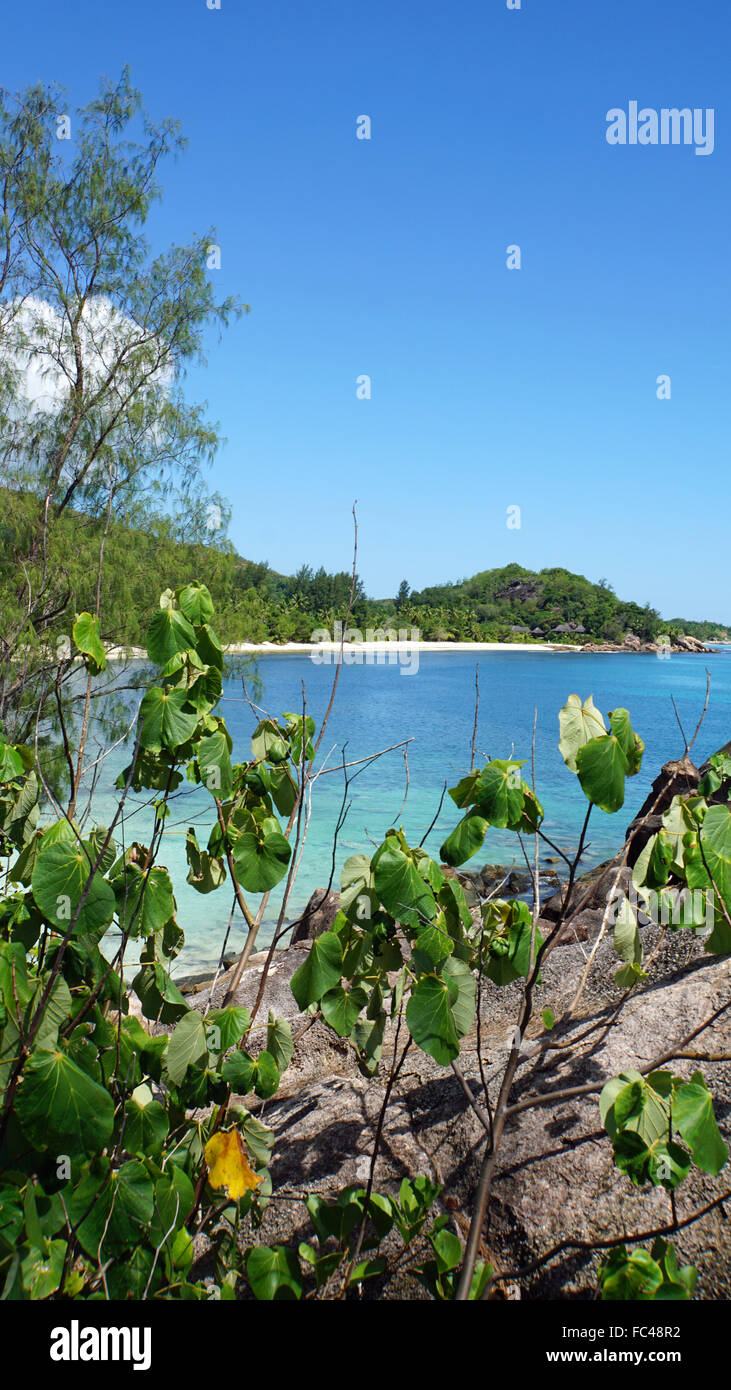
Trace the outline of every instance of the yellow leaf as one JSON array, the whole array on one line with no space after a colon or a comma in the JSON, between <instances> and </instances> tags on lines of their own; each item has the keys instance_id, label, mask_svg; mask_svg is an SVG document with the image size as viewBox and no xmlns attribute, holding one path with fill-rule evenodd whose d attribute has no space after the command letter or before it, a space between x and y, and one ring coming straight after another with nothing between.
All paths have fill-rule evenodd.
<instances>
[{"instance_id":1,"label":"yellow leaf","mask_svg":"<svg viewBox=\"0 0 731 1390\"><path fill-rule=\"evenodd\" d=\"M205 1149L205 1160L209 1171L208 1178L210 1185L215 1189L225 1188L230 1198L236 1200L242 1197L247 1190L254 1190L257 1184L263 1180L251 1170L243 1142L237 1130L233 1129L226 1131L219 1131L207 1143Z\"/></svg>"}]
</instances>

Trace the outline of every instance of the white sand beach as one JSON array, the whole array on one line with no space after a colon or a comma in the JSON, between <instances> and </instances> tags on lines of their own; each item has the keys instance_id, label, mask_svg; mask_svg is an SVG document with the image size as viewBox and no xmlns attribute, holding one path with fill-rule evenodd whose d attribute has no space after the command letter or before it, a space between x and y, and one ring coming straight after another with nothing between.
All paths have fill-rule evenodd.
<instances>
[{"instance_id":1,"label":"white sand beach","mask_svg":"<svg viewBox=\"0 0 731 1390\"><path fill-rule=\"evenodd\" d=\"M411 641L394 639L381 642L344 642L343 652L352 659L359 655L386 655L390 652L431 652L546 651L553 652L567 649L556 644L504 642ZM289 642L280 644L265 642L257 644L240 642L228 645L225 649L228 654L334 655L340 651L340 642L303 643Z\"/></svg>"},{"instance_id":2,"label":"white sand beach","mask_svg":"<svg viewBox=\"0 0 731 1390\"><path fill-rule=\"evenodd\" d=\"M384 641L345 642L343 648L344 664L355 664L360 657L386 658L400 653L507 652L557 652L581 649L575 647L537 642L500 642L414 641L393 639ZM285 643L267 641L259 643L240 642L224 645L225 655L309 655L328 659L340 652L340 642L301 643L289 641ZM127 647L111 645L106 647L106 658L111 661L146 659L146 650L136 646Z\"/></svg>"}]
</instances>

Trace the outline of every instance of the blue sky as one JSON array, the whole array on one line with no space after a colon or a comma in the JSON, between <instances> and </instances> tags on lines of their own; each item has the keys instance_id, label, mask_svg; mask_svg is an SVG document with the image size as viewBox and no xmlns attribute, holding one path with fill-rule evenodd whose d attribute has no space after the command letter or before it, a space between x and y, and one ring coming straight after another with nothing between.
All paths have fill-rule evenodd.
<instances>
[{"instance_id":1,"label":"blue sky","mask_svg":"<svg viewBox=\"0 0 731 1390\"><path fill-rule=\"evenodd\" d=\"M184 158L164 171L165 197L150 223L154 243L182 240L213 225L221 248L220 290L243 296L252 312L210 346L207 367L189 375L190 398L206 400L226 439L210 480L233 504L231 535L241 553L290 573L304 562L349 568L352 501L358 498L361 574L374 597L394 593L402 577L418 588L515 560L534 569L558 564L611 582L622 597L653 602L665 616L731 618L729 528L729 220L731 213L727 90L731 12L724 0L553 0L527 0L514 12L501 0L371 0L366 6L319 0L296 4L224 0L215 12L202 0L26 0L4 8L0 83L13 90L41 78L66 85L72 106L89 99L101 74L116 76L126 61L153 117L178 116L190 143ZM605 138L607 111L635 99L644 107L701 107L715 110L715 152L700 158L690 146L609 147ZM521 245L522 269L506 269L506 247ZM356 399L356 378L372 377L372 399ZM371 141L356 139L356 117L372 120ZM656 399L659 375L671 376L671 400ZM521 507L521 529L507 529L506 508Z\"/></svg>"}]
</instances>

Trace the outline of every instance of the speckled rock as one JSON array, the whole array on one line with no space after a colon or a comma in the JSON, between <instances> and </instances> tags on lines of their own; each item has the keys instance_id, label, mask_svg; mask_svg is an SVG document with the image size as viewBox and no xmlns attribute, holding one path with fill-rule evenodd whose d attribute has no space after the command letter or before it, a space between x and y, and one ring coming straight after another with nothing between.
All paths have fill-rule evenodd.
<instances>
[{"instance_id":1,"label":"speckled rock","mask_svg":"<svg viewBox=\"0 0 731 1390\"><path fill-rule=\"evenodd\" d=\"M549 1066L534 1054L520 1065L511 1097L512 1105L539 1094L547 1100L509 1120L501 1146L482 1252L510 1280L566 1240L592 1241L651 1228L670 1220L670 1201L664 1190L636 1189L613 1165L611 1145L599 1122L598 1095L604 1083L624 1069L646 1067L731 998L731 960L705 957L700 943L684 932L662 934L651 925L643 931L650 977L642 993L627 1000L607 1033L622 996L612 981L616 963L610 939L593 948L578 942L555 951L545 963L525 1046L527 1054L547 1038L539 1015L548 1004L559 1019L586 975L585 989L573 1024L555 1037L561 1043L598 1025L575 1049L548 1053ZM386 1030L382 1074L368 1080L359 1074L351 1049L321 1025L299 1017L287 985L306 948L296 947L278 954L267 1006L291 1019L296 1040L294 1059L275 1098L248 1104L275 1133L272 1173L279 1199L269 1204L260 1230L244 1229L244 1242L294 1243L311 1235L304 1199L311 1191L333 1197L349 1183L365 1185L394 1042L394 1028ZM464 1240L484 1149L485 1133L454 1074L412 1047L391 1095L375 1177L376 1189L396 1193L403 1176L424 1172L442 1185L442 1202L454 1231ZM701 1221L677 1233L676 1242L681 1259L699 1267L698 1299L731 1298L724 1212L718 1207ZM501 990L486 981L481 988L480 1024L482 1065L494 1105L523 988L519 982ZM598 1255L568 1249L520 1278L521 1297L532 1299L586 1299L595 1296ZM700 1065L713 1093L719 1125L728 1141L731 1106L731 1075L728 1062L697 1062L687 1057L671 1065L686 1078ZM424 1291L398 1260L398 1242L385 1249L391 1260L385 1276L363 1284L363 1298L424 1299ZM680 1220L731 1187L728 1169L714 1179L694 1171L676 1195ZM726 1014L694 1044L699 1051L731 1052L730 1014ZM464 1040L460 1064L474 1095L482 1094L475 1030ZM254 1002L264 959L256 958L237 992L237 1002ZM591 1084L593 1093L561 1099L560 1091Z\"/></svg>"},{"instance_id":2,"label":"speckled rock","mask_svg":"<svg viewBox=\"0 0 731 1390\"><path fill-rule=\"evenodd\" d=\"M296 944L314 939L322 933L330 929L341 905L339 892L322 887L315 890L311 896L301 918L295 925L291 937L291 943Z\"/></svg>"}]
</instances>

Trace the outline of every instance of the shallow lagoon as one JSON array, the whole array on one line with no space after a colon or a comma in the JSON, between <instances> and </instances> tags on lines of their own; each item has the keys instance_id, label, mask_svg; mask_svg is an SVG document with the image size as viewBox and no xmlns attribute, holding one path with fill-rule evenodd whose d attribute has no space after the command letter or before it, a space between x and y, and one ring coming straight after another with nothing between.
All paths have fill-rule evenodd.
<instances>
[{"instance_id":1,"label":"shallow lagoon","mask_svg":"<svg viewBox=\"0 0 731 1390\"><path fill-rule=\"evenodd\" d=\"M426 653L420 656L418 673L406 677L397 664L341 666L336 702L317 764L325 769L366 757L408 738L409 788L405 806L406 775L402 749L390 752L354 777L347 792L348 814L337 846L335 887L342 864L350 854L372 850L392 824L402 824L410 843L419 843L434 818L445 781L449 788L469 769L475 698L475 666L479 659L478 756L530 758L534 711L537 706L536 785L546 813L545 832L563 848L574 848L587 804L575 778L565 767L558 751L558 711L569 693L592 694L603 714L619 705L629 708L633 725L646 743L642 771L629 782L626 806L614 818L597 809L593 814L583 867L600 862L616 849L663 762L682 754L683 744L671 701L673 695L688 736L692 736L705 698L706 668L711 670L711 701L693 756L700 762L731 737L731 649L709 657L537 652ZM173 878L186 945L175 966L177 978L216 965L232 906L229 887L202 897L186 884L185 831L195 824L202 845L214 820L209 794L184 784L173 800L160 856ZM306 688L307 710L319 724L329 701L334 669L300 655L266 655L255 663L262 688L256 702L273 715L302 708L302 684ZM300 912L315 888L327 883L331 875L333 832L343 801L343 772L327 771L315 783L307 842L291 906L291 918ZM255 721L238 679L226 679L221 707L234 741L234 757L244 760ZM94 799L94 816L107 824L116 803L113 780L129 759L129 750L119 748L108 759ZM483 849L466 868L488 862L523 862L515 836L490 829ZM152 825L151 813L141 798L130 798L125 837L144 840ZM434 855L460 814L446 796L441 814L425 845ZM260 937L262 946L271 938L279 901L275 892ZM226 950L234 953L244 939L236 918Z\"/></svg>"}]
</instances>

